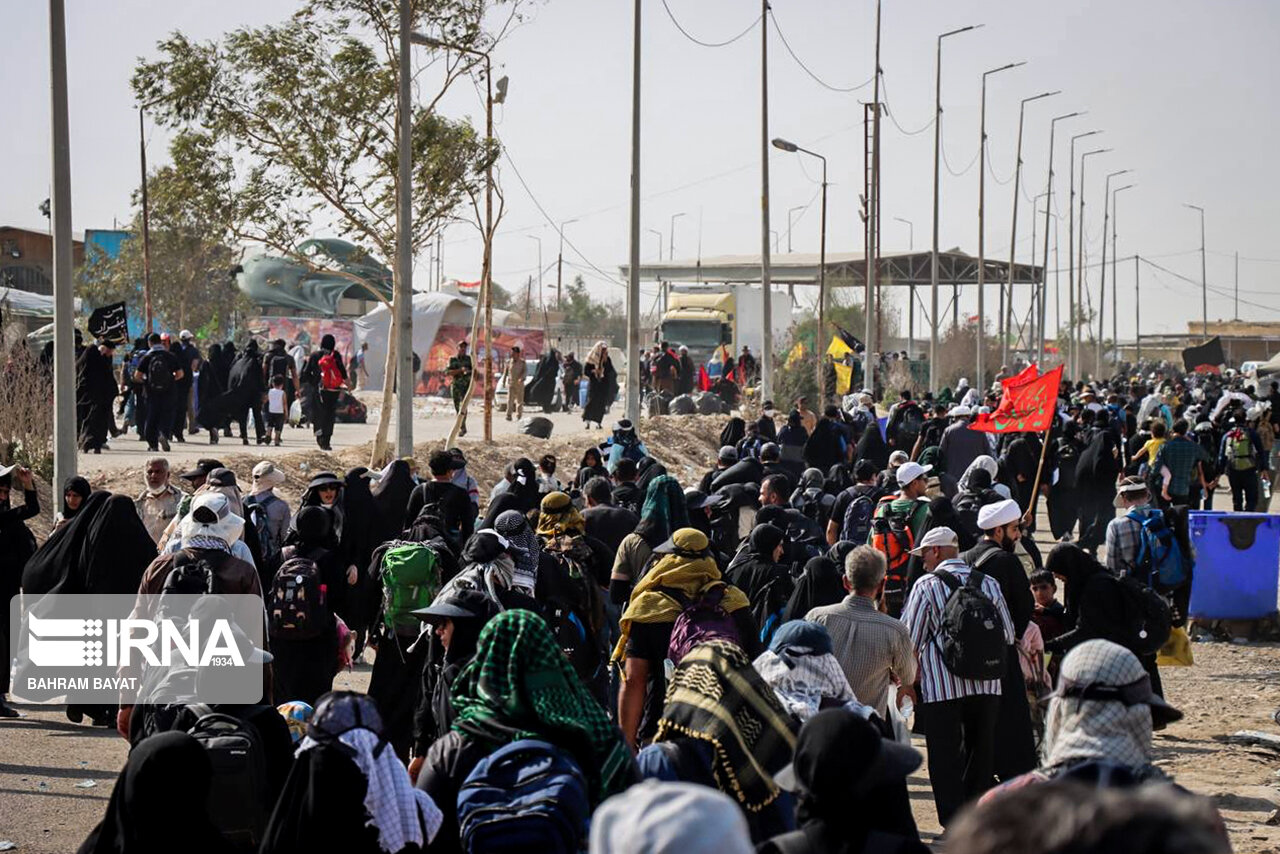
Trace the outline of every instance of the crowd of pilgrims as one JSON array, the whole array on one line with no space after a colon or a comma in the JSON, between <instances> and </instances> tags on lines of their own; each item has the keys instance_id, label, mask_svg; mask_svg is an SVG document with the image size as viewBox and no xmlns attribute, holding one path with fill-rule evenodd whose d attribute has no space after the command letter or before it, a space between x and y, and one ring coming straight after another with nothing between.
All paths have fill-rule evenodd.
<instances>
[{"instance_id":1,"label":"crowd of pilgrims","mask_svg":"<svg viewBox=\"0 0 1280 854\"><path fill-rule=\"evenodd\" d=\"M916 402L906 391L880 430L866 393L814 414L801 399L785 417L729 418L715 464L685 487L623 420L568 473L551 457L513 459L484 502L461 449L433 451L421 478L412 460L313 476L296 508L274 493L285 474L268 461L253 467L250 484L212 458L171 480L164 459L150 461L144 490L135 498L68 482L56 529L39 549L24 524L39 511L30 472L0 469L0 570L8 592L163 593L183 566L207 570L213 593L253 593L265 598L267 696L257 706L68 706L69 719L116 727L133 745L102 819L81 852L208 851L653 851L923 851L906 783L922 763L902 713L914 702L939 819L956 850L1114 850L1140 828L1152 851L1176 836L1192 851L1229 850L1218 813L1171 781L1152 761L1152 731L1182 716L1163 699L1152 653L1135 648L1106 583L1126 568L1098 562L1116 508L1174 502L1213 482L1214 465L1236 469L1234 431L1247 430L1259 484L1268 467L1267 411L1242 391L1189 376L1064 387L1047 450L1036 434L995 436L967 429L973 412L999 402L969 388ZM1009 652L998 675L980 680L951 673L938 641L949 585L958 579L988 601ZM229 717L257 763L229 788L201 735L204 715ZM1040 459L1054 538L1063 539L1043 561L1033 539L1032 494ZM367 695L331 690L335 676L369 647L375 652ZM1222 435L1215 449L1189 438L1189 422ZM1060 814L1033 827L1025 818L1051 802ZM1063 823L1086 803L1097 820ZM1196 453L1167 454L1177 440L1195 442Z\"/></svg>"}]
</instances>

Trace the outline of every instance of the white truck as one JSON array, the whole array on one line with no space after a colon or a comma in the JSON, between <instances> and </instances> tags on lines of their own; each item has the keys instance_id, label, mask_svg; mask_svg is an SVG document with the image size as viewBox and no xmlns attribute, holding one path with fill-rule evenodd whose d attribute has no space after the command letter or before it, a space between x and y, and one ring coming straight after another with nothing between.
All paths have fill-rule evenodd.
<instances>
[{"instance_id":1,"label":"white truck","mask_svg":"<svg viewBox=\"0 0 1280 854\"><path fill-rule=\"evenodd\" d=\"M760 287L746 284L712 285L673 284L669 286L666 307L660 318L655 337L657 341L667 341L674 347L687 346L695 364L707 365L723 343L735 358L746 345L759 360L763 345L763 306ZM771 293L773 342L775 348L782 347L792 323L792 303L787 293L775 290Z\"/></svg>"}]
</instances>

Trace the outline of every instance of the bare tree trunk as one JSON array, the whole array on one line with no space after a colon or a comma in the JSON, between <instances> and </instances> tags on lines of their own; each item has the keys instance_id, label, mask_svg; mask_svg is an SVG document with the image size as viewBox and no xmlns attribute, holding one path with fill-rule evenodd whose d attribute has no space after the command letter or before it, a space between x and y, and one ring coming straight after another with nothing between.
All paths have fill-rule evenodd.
<instances>
[{"instance_id":1,"label":"bare tree trunk","mask_svg":"<svg viewBox=\"0 0 1280 854\"><path fill-rule=\"evenodd\" d=\"M470 347L472 351L473 367L469 385L446 443L446 448L450 449L456 446L457 440L462 426L465 420L469 404L476 389L476 374L475 363L480 319L483 303L486 293L486 287L487 277L482 276L480 292L478 292L473 318L470 340Z\"/></svg>"},{"instance_id":2,"label":"bare tree trunk","mask_svg":"<svg viewBox=\"0 0 1280 854\"><path fill-rule=\"evenodd\" d=\"M398 337L395 333L396 302L401 298L399 288L396 286L394 298L389 306L389 329L387 351L385 363L381 405L377 430L371 451L370 468L377 470L387 463L387 437L393 410L394 392L406 393L404 389L396 389L396 342ZM406 391L412 396L413 391L412 387ZM396 276L398 285L398 272Z\"/></svg>"}]
</instances>

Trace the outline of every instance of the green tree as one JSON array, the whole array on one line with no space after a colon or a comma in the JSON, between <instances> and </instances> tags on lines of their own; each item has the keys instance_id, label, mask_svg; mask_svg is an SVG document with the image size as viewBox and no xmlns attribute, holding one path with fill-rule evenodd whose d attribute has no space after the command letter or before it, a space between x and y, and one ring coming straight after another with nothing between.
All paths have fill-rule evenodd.
<instances>
[{"instance_id":1,"label":"green tree","mask_svg":"<svg viewBox=\"0 0 1280 854\"><path fill-rule=\"evenodd\" d=\"M582 275L577 275L564 286L562 307L565 325L598 333L599 338L619 345L626 340L626 316L625 307L621 301L604 302L594 299L588 291Z\"/></svg>"},{"instance_id":2,"label":"green tree","mask_svg":"<svg viewBox=\"0 0 1280 854\"><path fill-rule=\"evenodd\" d=\"M230 151L227 180L203 184L198 190L216 195L227 214L227 235L238 243L256 243L307 264L294 248L317 228L330 231L388 260L397 258L398 134L398 0L306 0L295 14L280 24L234 30L215 42L197 42L178 31L159 43L159 59L140 61L132 81L137 98L163 126L196 130L210 139L209 158ZM483 63L476 56L459 52L431 51L417 55L436 83L433 94L415 93L412 111L412 249L416 255L466 201L475 206L488 167L498 154L467 120L452 120L436 112L436 105L452 83ZM412 0L412 24L444 42L483 52L490 52L520 15L528 0ZM381 457L392 406L392 383L386 382L374 456ZM485 14L500 7L506 16L494 32L484 31ZM196 167L190 172L194 181L208 181L222 170ZM387 376L394 376L394 347L387 354Z\"/></svg>"},{"instance_id":3,"label":"green tree","mask_svg":"<svg viewBox=\"0 0 1280 854\"><path fill-rule=\"evenodd\" d=\"M170 146L171 163L149 174L152 309L155 315L170 327L196 329L201 337L212 337L229 331L235 311L248 308L230 275L240 253L229 242L227 210L223 207L224 189L232 174L229 159L216 153L207 134L184 132L177 135ZM137 213L128 228L134 236L123 243L117 258L100 257L83 267L77 289L96 306L122 300L137 308L142 308L143 254L141 212Z\"/></svg>"}]
</instances>

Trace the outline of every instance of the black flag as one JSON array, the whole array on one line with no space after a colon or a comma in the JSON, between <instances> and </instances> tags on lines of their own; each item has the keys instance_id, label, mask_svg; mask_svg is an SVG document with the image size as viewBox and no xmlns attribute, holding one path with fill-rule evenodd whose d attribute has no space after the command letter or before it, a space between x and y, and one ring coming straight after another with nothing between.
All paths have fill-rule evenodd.
<instances>
[{"instance_id":1,"label":"black flag","mask_svg":"<svg viewBox=\"0 0 1280 854\"><path fill-rule=\"evenodd\" d=\"M837 325L837 336L849 347L856 353L861 354L865 349L863 343L854 335L843 327Z\"/></svg>"},{"instance_id":2,"label":"black flag","mask_svg":"<svg viewBox=\"0 0 1280 854\"><path fill-rule=\"evenodd\" d=\"M88 322L88 332L95 338L101 342L108 342L118 345L124 345L128 343L128 333L126 307L123 301L98 308L92 314Z\"/></svg>"},{"instance_id":3,"label":"black flag","mask_svg":"<svg viewBox=\"0 0 1280 854\"><path fill-rule=\"evenodd\" d=\"M1221 367L1225 362L1225 357L1220 338L1216 336L1204 344L1182 350L1182 355L1185 369L1189 372L1207 372L1218 373Z\"/></svg>"}]
</instances>

